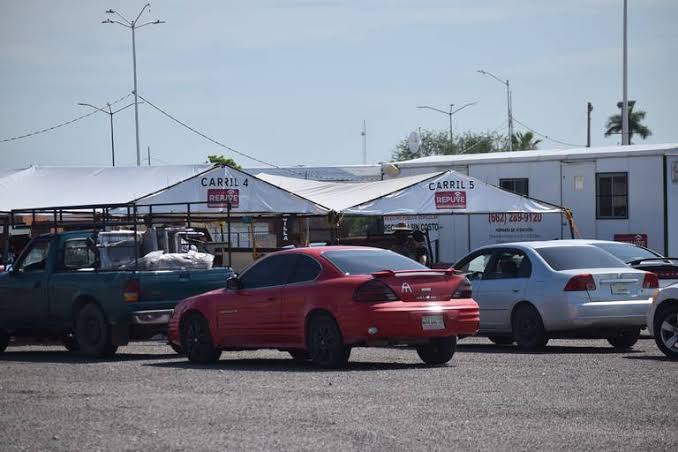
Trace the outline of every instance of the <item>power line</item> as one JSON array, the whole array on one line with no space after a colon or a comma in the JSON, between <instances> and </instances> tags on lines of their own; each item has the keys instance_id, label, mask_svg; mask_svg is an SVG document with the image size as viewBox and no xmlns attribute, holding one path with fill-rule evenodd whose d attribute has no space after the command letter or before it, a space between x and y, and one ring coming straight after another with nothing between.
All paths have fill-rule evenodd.
<instances>
[{"instance_id":1,"label":"power line","mask_svg":"<svg viewBox=\"0 0 678 452\"><path fill-rule=\"evenodd\" d=\"M460 151L459 154L464 154L473 149L481 144L485 143L485 141L481 140L479 140L474 144ZM491 134L497 133L507 127L507 121L503 121L501 125L493 130L488 133Z\"/></svg>"},{"instance_id":2,"label":"power line","mask_svg":"<svg viewBox=\"0 0 678 452\"><path fill-rule=\"evenodd\" d=\"M89 113L75 118L70 120L50 127L35 131L22 135L8 138L0 140L0 143L8 142L30 137L57 129L74 123L88 117L98 113L98 110L95 110ZM118 103L127 98L131 96L131 93L111 103L111 105Z\"/></svg>"},{"instance_id":3,"label":"power line","mask_svg":"<svg viewBox=\"0 0 678 452\"><path fill-rule=\"evenodd\" d=\"M155 105L147 99L140 95L137 96L149 105L170 119L198 135L217 145L226 149L234 153L262 164L276 168L281 168L274 164L266 162L234 149L199 131L187 124L181 121Z\"/></svg>"},{"instance_id":4,"label":"power line","mask_svg":"<svg viewBox=\"0 0 678 452\"><path fill-rule=\"evenodd\" d=\"M547 140L568 146L577 147L585 147L585 145L579 144L570 143L559 140L552 138L533 129L520 121L514 117L513 116L513 120L527 129L535 134L540 136Z\"/></svg>"}]
</instances>

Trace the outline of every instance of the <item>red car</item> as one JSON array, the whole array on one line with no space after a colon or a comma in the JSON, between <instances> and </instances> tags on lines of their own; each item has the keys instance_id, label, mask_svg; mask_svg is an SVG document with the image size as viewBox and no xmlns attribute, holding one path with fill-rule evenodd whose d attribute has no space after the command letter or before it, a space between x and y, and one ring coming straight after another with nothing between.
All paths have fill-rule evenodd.
<instances>
[{"instance_id":1,"label":"red car","mask_svg":"<svg viewBox=\"0 0 678 452\"><path fill-rule=\"evenodd\" d=\"M465 277L455 274L453 270L432 270L394 252L377 248L337 246L294 249L273 253L254 263L240 277L228 279L225 289L219 289L186 299L177 306L169 324L169 344L182 349L191 362L206 363L217 361L223 350L236 350L270 348L288 351L294 359L311 361L323 367L334 368L345 365L354 346L413 345L424 362L437 365L447 363L455 353L457 335L475 335L479 327L479 307L471 297L471 285Z\"/></svg>"}]
</instances>

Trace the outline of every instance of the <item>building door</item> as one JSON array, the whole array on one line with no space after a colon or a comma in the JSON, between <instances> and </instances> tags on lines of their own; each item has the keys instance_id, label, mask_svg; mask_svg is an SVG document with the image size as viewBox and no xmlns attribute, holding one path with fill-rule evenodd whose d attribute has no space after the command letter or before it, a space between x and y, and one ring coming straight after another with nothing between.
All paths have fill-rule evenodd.
<instances>
[{"instance_id":1,"label":"building door","mask_svg":"<svg viewBox=\"0 0 678 452\"><path fill-rule=\"evenodd\" d=\"M576 226L583 238L596 238L596 195L595 162L591 161L584 162L561 162L562 173L561 190L562 201L561 205L572 210L574 215L574 219ZM569 225L563 215L563 238L570 238Z\"/></svg>"}]
</instances>

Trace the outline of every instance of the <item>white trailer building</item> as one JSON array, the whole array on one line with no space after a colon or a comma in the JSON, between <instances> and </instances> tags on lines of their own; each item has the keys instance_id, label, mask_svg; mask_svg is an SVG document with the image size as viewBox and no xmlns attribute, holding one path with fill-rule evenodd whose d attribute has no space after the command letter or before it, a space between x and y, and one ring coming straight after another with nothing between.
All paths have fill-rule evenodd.
<instances>
[{"instance_id":1,"label":"white trailer building","mask_svg":"<svg viewBox=\"0 0 678 452\"><path fill-rule=\"evenodd\" d=\"M670 256L678 256L678 144L641 145L555 150L543 150L459 155L431 156L397 163L400 173L398 177L451 169L520 194L569 208L573 211L576 224L582 238L635 241ZM564 221L527 225L506 224L494 229L492 218L441 217L437 219L440 238L440 259L453 262L471 249L487 243L524 239L570 238L569 225ZM421 220L431 226L431 218Z\"/></svg>"}]
</instances>

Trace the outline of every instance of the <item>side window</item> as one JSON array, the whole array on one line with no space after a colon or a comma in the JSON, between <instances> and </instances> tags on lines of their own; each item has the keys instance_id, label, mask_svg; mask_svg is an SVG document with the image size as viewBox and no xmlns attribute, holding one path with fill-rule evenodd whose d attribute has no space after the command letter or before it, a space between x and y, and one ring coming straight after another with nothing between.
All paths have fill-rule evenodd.
<instances>
[{"instance_id":1,"label":"side window","mask_svg":"<svg viewBox=\"0 0 678 452\"><path fill-rule=\"evenodd\" d=\"M526 278L531 275L531 263L525 254L521 251L513 249L508 249L499 251L490 265L486 270L485 279L503 279Z\"/></svg>"},{"instance_id":2,"label":"side window","mask_svg":"<svg viewBox=\"0 0 678 452\"><path fill-rule=\"evenodd\" d=\"M277 286L284 285L292 268L296 256L292 254L286 254L267 257L256 263L245 272L240 279L242 289L252 289Z\"/></svg>"},{"instance_id":3,"label":"side window","mask_svg":"<svg viewBox=\"0 0 678 452\"><path fill-rule=\"evenodd\" d=\"M96 255L87 245L86 240L78 239L76 240L69 240L65 242L64 247L63 264L62 268L65 270L75 270L85 268L90 268L94 267L96 260Z\"/></svg>"},{"instance_id":4,"label":"side window","mask_svg":"<svg viewBox=\"0 0 678 452\"><path fill-rule=\"evenodd\" d=\"M49 251L49 241L39 241L34 244L23 256L22 260L17 264L17 270L21 272L33 272L46 270L47 259Z\"/></svg>"},{"instance_id":5,"label":"side window","mask_svg":"<svg viewBox=\"0 0 678 452\"><path fill-rule=\"evenodd\" d=\"M464 260L455 266L455 269L469 274L466 276L471 280L477 280L483 278L487 266L492 256L493 250L488 250L472 256Z\"/></svg>"},{"instance_id":6,"label":"side window","mask_svg":"<svg viewBox=\"0 0 678 452\"><path fill-rule=\"evenodd\" d=\"M305 255L300 254L296 256L298 259L290 276L288 283L290 284L302 282L311 281L317 278L321 271L321 267L320 264L310 257Z\"/></svg>"}]
</instances>

